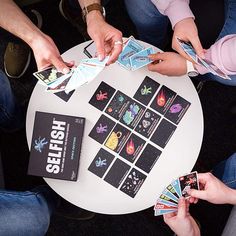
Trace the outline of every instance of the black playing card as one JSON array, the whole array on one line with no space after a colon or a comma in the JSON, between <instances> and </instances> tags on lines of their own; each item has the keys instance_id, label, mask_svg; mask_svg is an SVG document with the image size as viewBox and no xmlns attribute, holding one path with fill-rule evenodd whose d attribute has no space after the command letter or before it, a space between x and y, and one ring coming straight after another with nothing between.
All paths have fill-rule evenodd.
<instances>
[{"instance_id":1,"label":"black playing card","mask_svg":"<svg viewBox=\"0 0 236 236\"><path fill-rule=\"evenodd\" d=\"M116 90L109 85L104 82L101 82L101 83L90 100L89 103L98 109L102 111L108 103L115 91Z\"/></svg>"},{"instance_id":2,"label":"black playing card","mask_svg":"<svg viewBox=\"0 0 236 236\"><path fill-rule=\"evenodd\" d=\"M133 163L135 159L136 159L140 152L143 148L145 143L145 141L136 135L135 134L131 134L131 135L124 146L121 152L120 151L120 156L121 156L132 163Z\"/></svg>"},{"instance_id":3,"label":"black playing card","mask_svg":"<svg viewBox=\"0 0 236 236\"><path fill-rule=\"evenodd\" d=\"M120 120L120 122L124 124L132 129L136 126L144 112L145 108L140 104L134 101L131 101L126 109L125 109L123 114Z\"/></svg>"},{"instance_id":4,"label":"black playing card","mask_svg":"<svg viewBox=\"0 0 236 236\"><path fill-rule=\"evenodd\" d=\"M134 96L134 98L140 102L145 105L148 105L155 93L160 85L160 84L155 81L149 77L147 75L139 87L137 91Z\"/></svg>"},{"instance_id":5,"label":"black playing card","mask_svg":"<svg viewBox=\"0 0 236 236\"><path fill-rule=\"evenodd\" d=\"M162 152L156 148L149 144L145 147L145 149L144 150L138 159L135 165L146 172L149 173L160 156Z\"/></svg>"},{"instance_id":6,"label":"black playing card","mask_svg":"<svg viewBox=\"0 0 236 236\"><path fill-rule=\"evenodd\" d=\"M170 107L168 111L166 112L165 117L171 121L176 124L178 124L188 109L190 105L190 102L186 101L185 99L178 95L177 95Z\"/></svg>"},{"instance_id":7,"label":"black playing card","mask_svg":"<svg viewBox=\"0 0 236 236\"><path fill-rule=\"evenodd\" d=\"M54 94L66 102L68 102L68 101L75 91L76 90L74 90L70 91L69 93L67 93L64 91L62 91L54 93Z\"/></svg>"},{"instance_id":8,"label":"black playing card","mask_svg":"<svg viewBox=\"0 0 236 236\"><path fill-rule=\"evenodd\" d=\"M119 159L116 159L116 160L112 166L111 167L104 179L107 182L113 186L117 188L118 188L122 181L125 177L127 174L130 168L130 166Z\"/></svg>"},{"instance_id":9,"label":"black playing card","mask_svg":"<svg viewBox=\"0 0 236 236\"><path fill-rule=\"evenodd\" d=\"M104 174L112 162L115 156L105 150L101 148L97 154L93 161L90 165L88 169L90 171L99 177L101 177L102 178Z\"/></svg>"},{"instance_id":10,"label":"black playing card","mask_svg":"<svg viewBox=\"0 0 236 236\"><path fill-rule=\"evenodd\" d=\"M164 119L162 119L159 125L155 131L151 138L151 141L163 148L164 148L173 134L176 128L177 127L173 124Z\"/></svg>"},{"instance_id":11,"label":"black playing card","mask_svg":"<svg viewBox=\"0 0 236 236\"><path fill-rule=\"evenodd\" d=\"M130 131L123 126L119 124L117 124L114 128L111 133L107 139L105 143L105 146L114 151L118 153L119 153L127 140L130 134Z\"/></svg>"},{"instance_id":12,"label":"black playing card","mask_svg":"<svg viewBox=\"0 0 236 236\"><path fill-rule=\"evenodd\" d=\"M89 134L89 136L101 144L103 143L108 136L111 131L115 125L115 122L110 119L104 115L101 115L101 116Z\"/></svg>"},{"instance_id":13,"label":"black playing card","mask_svg":"<svg viewBox=\"0 0 236 236\"><path fill-rule=\"evenodd\" d=\"M155 110L162 114L166 114L165 113L168 109L173 101L175 96L176 96L176 93L170 89L163 85L159 91L151 104L151 107Z\"/></svg>"},{"instance_id":14,"label":"black playing card","mask_svg":"<svg viewBox=\"0 0 236 236\"><path fill-rule=\"evenodd\" d=\"M143 115L141 119L135 129L135 131L139 133L144 136L144 137L149 138L151 134L152 134L160 120L161 116L152 111L148 109L147 109Z\"/></svg>"},{"instance_id":15,"label":"black playing card","mask_svg":"<svg viewBox=\"0 0 236 236\"><path fill-rule=\"evenodd\" d=\"M120 120L120 119L132 100L132 99L123 93L119 91L117 91L113 98L107 107L105 111L108 114L114 118L118 120Z\"/></svg>"},{"instance_id":16,"label":"black playing card","mask_svg":"<svg viewBox=\"0 0 236 236\"><path fill-rule=\"evenodd\" d=\"M134 167L129 173L127 177L121 187L120 190L128 195L133 198L134 198L144 182L146 178L146 175L145 175L136 169Z\"/></svg>"}]
</instances>

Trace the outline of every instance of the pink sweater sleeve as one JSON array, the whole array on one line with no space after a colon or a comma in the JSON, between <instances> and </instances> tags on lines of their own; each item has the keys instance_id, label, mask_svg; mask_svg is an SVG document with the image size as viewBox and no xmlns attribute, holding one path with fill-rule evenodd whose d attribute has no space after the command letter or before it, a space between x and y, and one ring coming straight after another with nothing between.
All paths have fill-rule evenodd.
<instances>
[{"instance_id":1,"label":"pink sweater sleeve","mask_svg":"<svg viewBox=\"0 0 236 236\"><path fill-rule=\"evenodd\" d=\"M175 25L175 24L184 19L187 18L191 17L194 18L194 16L189 6L189 0L151 0L153 3L162 14L168 16L169 20L170 19L172 25L172 29Z\"/></svg>"},{"instance_id":2,"label":"pink sweater sleeve","mask_svg":"<svg viewBox=\"0 0 236 236\"><path fill-rule=\"evenodd\" d=\"M226 74L229 75L236 75L236 34L232 34L226 36L219 40L209 48L205 54L205 58L209 60ZM198 70L200 74L204 74L208 72L203 66L197 65L196 64L196 69Z\"/></svg>"}]
</instances>

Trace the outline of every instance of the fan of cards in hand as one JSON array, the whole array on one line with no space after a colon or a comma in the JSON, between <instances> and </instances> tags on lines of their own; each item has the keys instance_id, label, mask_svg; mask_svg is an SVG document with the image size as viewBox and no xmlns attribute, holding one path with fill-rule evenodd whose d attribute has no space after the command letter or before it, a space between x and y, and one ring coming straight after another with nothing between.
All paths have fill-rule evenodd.
<instances>
[{"instance_id":1,"label":"fan of cards in hand","mask_svg":"<svg viewBox=\"0 0 236 236\"><path fill-rule=\"evenodd\" d=\"M184 41L178 38L177 39L177 40L179 44L184 51L193 61L199 65L200 65L206 68L209 72L222 78L227 80L231 80L231 78L227 75L211 62L205 59L200 58L196 53L194 49L191 44Z\"/></svg>"},{"instance_id":2,"label":"fan of cards in hand","mask_svg":"<svg viewBox=\"0 0 236 236\"><path fill-rule=\"evenodd\" d=\"M106 57L103 61L99 61L98 58L93 58L85 59L81 60L81 61L77 67L75 67L71 68L69 73L65 74L62 73L58 71L55 67L51 67L34 73L33 74L41 83L47 87L46 91L55 93L58 92L64 91L67 93L93 80L104 68L109 58L110 57Z\"/></svg>"},{"instance_id":3,"label":"fan of cards in hand","mask_svg":"<svg viewBox=\"0 0 236 236\"><path fill-rule=\"evenodd\" d=\"M194 189L199 190L199 183L197 173L196 171L182 176L171 182L164 190L159 197L154 207L154 214L155 216L162 215L167 213L176 212L178 209L178 202L180 197L189 198L188 191L190 189Z\"/></svg>"}]
</instances>

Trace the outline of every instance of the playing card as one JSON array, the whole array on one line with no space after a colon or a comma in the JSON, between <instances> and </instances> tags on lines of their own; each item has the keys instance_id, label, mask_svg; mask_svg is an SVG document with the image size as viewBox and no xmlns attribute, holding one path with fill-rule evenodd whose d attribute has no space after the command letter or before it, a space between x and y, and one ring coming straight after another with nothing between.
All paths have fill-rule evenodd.
<instances>
[{"instance_id":1,"label":"playing card","mask_svg":"<svg viewBox=\"0 0 236 236\"><path fill-rule=\"evenodd\" d=\"M167 189L164 189L162 193L163 194L171 199L177 203L178 203L178 199L180 198L178 198L174 195Z\"/></svg>"},{"instance_id":2,"label":"playing card","mask_svg":"<svg viewBox=\"0 0 236 236\"><path fill-rule=\"evenodd\" d=\"M87 45L84 49L84 54L88 56L89 58L96 57L96 46L93 40L92 42Z\"/></svg>"},{"instance_id":3,"label":"playing card","mask_svg":"<svg viewBox=\"0 0 236 236\"><path fill-rule=\"evenodd\" d=\"M158 209L156 210L155 211L154 216L157 216L169 213L174 212L178 211L176 210L178 209Z\"/></svg>"},{"instance_id":4,"label":"playing card","mask_svg":"<svg viewBox=\"0 0 236 236\"><path fill-rule=\"evenodd\" d=\"M171 199L166 196L162 194L161 194L157 201L158 203L162 203L166 205L173 206L177 207L177 203Z\"/></svg>"},{"instance_id":5,"label":"playing card","mask_svg":"<svg viewBox=\"0 0 236 236\"><path fill-rule=\"evenodd\" d=\"M57 92L55 93L54 94L64 101L67 102L68 102L68 101L75 91L76 90L74 90L70 91L69 93L67 93L64 91Z\"/></svg>"},{"instance_id":6,"label":"playing card","mask_svg":"<svg viewBox=\"0 0 236 236\"><path fill-rule=\"evenodd\" d=\"M180 188L180 184L178 179L174 180L171 182L171 184L180 198L182 195L181 189Z\"/></svg>"},{"instance_id":7,"label":"playing card","mask_svg":"<svg viewBox=\"0 0 236 236\"><path fill-rule=\"evenodd\" d=\"M151 61L153 60L149 59L148 55L155 53L154 52L153 48L151 47L144 49L141 51L131 56L130 59L131 70L134 71L151 63L153 62Z\"/></svg>"},{"instance_id":8,"label":"playing card","mask_svg":"<svg viewBox=\"0 0 236 236\"><path fill-rule=\"evenodd\" d=\"M165 188L168 190L168 191L172 193L175 197L175 198L179 199L180 196L178 194L174 187L170 184Z\"/></svg>"}]
</instances>

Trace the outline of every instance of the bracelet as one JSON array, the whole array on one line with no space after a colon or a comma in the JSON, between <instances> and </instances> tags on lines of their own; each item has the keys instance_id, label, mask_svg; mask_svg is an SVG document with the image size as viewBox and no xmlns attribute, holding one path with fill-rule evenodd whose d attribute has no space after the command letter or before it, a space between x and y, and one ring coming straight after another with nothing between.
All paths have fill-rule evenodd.
<instances>
[{"instance_id":1,"label":"bracelet","mask_svg":"<svg viewBox=\"0 0 236 236\"><path fill-rule=\"evenodd\" d=\"M105 18L105 8L98 3L93 3L95 4L88 5L88 6L83 8L82 11L82 18L85 23L86 21L86 17L88 13L95 10L100 11L104 18Z\"/></svg>"}]
</instances>

